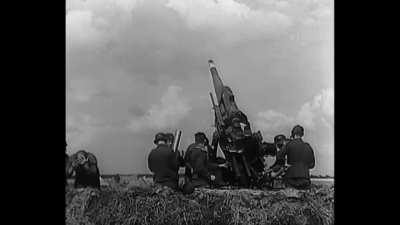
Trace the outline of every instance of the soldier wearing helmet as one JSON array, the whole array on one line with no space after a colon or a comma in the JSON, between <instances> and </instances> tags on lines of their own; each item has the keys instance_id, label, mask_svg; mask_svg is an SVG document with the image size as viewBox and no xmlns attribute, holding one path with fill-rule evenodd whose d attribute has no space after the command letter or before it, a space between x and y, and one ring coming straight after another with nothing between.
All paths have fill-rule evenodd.
<instances>
[{"instance_id":1,"label":"soldier wearing helmet","mask_svg":"<svg viewBox=\"0 0 400 225\"><path fill-rule=\"evenodd\" d=\"M186 182L184 188L184 193L189 193L193 192L195 188L199 187L203 187L211 185L220 186L225 185L222 180L222 174L217 163L213 162L213 160L209 158L214 156L211 147L208 142L206 135L202 132L197 132L195 135L195 143L191 144L188 148L185 155L185 170Z\"/></svg>"},{"instance_id":2,"label":"soldier wearing helmet","mask_svg":"<svg viewBox=\"0 0 400 225\"><path fill-rule=\"evenodd\" d=\"M174 190L178 189L178 181L179 159L179 154L175 153L172 148L168 144L168 138L166 134L162 133L158 133L155 135L154 144L158 147L152 149L148 157L148 166L151 172L154 174L153 179L156 184L174 189Z\"/></svg>"},{"instance_id":3,"label":"soldier wearing helmet","mask_svg":"<svg viewBox=\"0 0 400 225\"><path fill-rule=\"evenodd\" d=\"M311 183L309 170L315 167L315 161L314 152L310 145L302 140L302 138L304 135L304 128L297 124L291 131L291 136L292 140L285 145L283 145L282 150L277 153L277 162L281 167L288 163L288 168L284 176L284 181L286 185L291 186L295 188L307 188Z\"/></svg>"}]
</instances>

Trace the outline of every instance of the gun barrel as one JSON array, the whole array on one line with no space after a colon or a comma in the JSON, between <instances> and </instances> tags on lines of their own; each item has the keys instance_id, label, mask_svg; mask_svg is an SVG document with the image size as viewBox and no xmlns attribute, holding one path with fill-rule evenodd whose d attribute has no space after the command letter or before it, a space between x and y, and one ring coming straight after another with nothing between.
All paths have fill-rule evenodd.
<instances>
[{"instance_id":1,"label":"gun barrel","mask_svg":"<svg viewBox=\"0 0 400 225\"><path fill-rule=\"evenodd\" d=\"M175 133L174 141L173 146L173 150L175 153L178 149L181 137L182 131L178 130Z\"/></svg>"},{"instance_id":2,"label":"gun barrel","mask_svg":"<svg viewBox=\"0 0 400 225\"><path fill-rule=\"evenodd\" d=\"M222 93L224 86L222 81L219 75L213 60L208 60L210 71L212 78L214 87L217 100L217 102L221 102L220 101L222 97Z\"/></svg>"},{"instance_id":3,"label":"gun barrel","mask_svg":"<svg viewBox=\"0 0 400 225\"><path fill-rule=\"evenodd\" d=\"M212 103L216 118L217 119L219 124L222 125L224 125L224 123L222 119L222 116L218 105L216 105L212 94L211 92L209 93L211 98ZM217 128L218 128L218 124L215 124Z\"/></svg>"},{"instance_id":4,"label":"gun barrel","mask_svg":"<svg viewBox=\"0 0 400 225\"><path fill-rule=\"evenodd\" d=\"M209 95L210 93L211 102L212 100L213 109L215 110L216 105L212 94L210 91Z\"/></svg>"}]
</instances>

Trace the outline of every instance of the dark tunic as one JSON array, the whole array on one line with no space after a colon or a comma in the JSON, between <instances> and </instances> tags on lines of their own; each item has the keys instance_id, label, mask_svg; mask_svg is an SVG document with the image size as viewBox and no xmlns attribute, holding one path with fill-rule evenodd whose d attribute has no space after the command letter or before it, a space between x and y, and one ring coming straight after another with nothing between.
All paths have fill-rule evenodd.
<instances>
[{"instance_id":1,"label":"dark tunic","mask_svg":"<svg viewBox=\"0 0 400 225\"><path fill-rule=\"evenodd\" d=\"M277 153L277 163L281 165L285 165L285 159L289 166L285 174L284 179L287 180L290 185L295 184L292 186L301 186L309 184L310 178L309 170L315 167L315 163L314 152L310 145L299 138L291 141L284 146L282 150Z\"/></svg>"},{"instance_id":2,"label":"dark tunic","mask_svg":"<svg viewBox=\"0 0 400 225\"><path fill-rule=\"evenodd\" d=\"M88 187L100 189L100 177L99 172L97 166L92 165L88 168L82 165L79 165L75 170L76 173L74 187L77 188L84 188Z\"/></svg>"},{"instance_id":3,"label":"dark tunic","mask_svg":"<svg viewBox=\"0 0 400 225\"><path fill-rule=\"evenodd\" d=\"M153 179L155 183L165 186L167 186L173 189L178 189L178 181L179 159L179 154L174 152L168 145L164 144L160 144L154 149L150 153L148 157L148 166L150 170L154 173Z\"/></svg>"},{"instance_id":4,"label":"dark tunic","mask_svg":"<svg viewBox=\"0 0 400 225\"><path fill-rule=\"evenodd\" d=\"M198 187L203 186L207 186L210 182L210 176L211 174L210 169L214 168L213 167L213 163L212 165L208 160L208 154L205 147L199 144L195 143L189 146L187 152L190 154L185 155L185 160L187 164L191 167L193 172L192 177L192 183L194 183L194 186Z\"/></svg>"}]
</instances>

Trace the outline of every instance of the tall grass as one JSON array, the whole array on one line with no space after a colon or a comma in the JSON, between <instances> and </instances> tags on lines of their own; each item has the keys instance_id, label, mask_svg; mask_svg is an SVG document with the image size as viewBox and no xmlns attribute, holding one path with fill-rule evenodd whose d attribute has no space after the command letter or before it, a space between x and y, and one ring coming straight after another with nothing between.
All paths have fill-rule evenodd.
<instances>
[{"instance_id":1,"label":"tall grass","mask_svg":"<svg viewBox=\"0 0 400 225\"><path fill-rule=\"evenodd\" d=\"M87 224L116 225L139 224L148 225L152 224L179 225L194 224L204 225L245 224L269 224L278 225L283 224L292 225L317 224L334 224L333 209L334 202L333 198L334 186L314 185L310 190L298 192L294 195L290 195L283 191L250 191L236 190L222 191L205 189L196 191L190 195L185 195L165 189L158 189L151 185L143 185L124 187L115 184L103 188L99 191L88 189L80 191L68 187L66 194L67 208L66 212L67 224Z\"/></svg>"}]
</instances>

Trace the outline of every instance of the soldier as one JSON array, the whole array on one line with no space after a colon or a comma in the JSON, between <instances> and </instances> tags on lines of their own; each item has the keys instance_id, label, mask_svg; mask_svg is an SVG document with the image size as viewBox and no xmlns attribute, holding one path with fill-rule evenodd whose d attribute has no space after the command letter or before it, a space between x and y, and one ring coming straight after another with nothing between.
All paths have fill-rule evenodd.
<instances>
[{"instance_id":1,"label":"soldier","mask_svg":"<svg viewBox=\"0 0 400 225\"><path fill-rule=\"evenodd\" d=\"M284 166L286 161L289 166L283 178L286 185L301 189L309 187L311 183L309 171L310 169L314 168L315 164L314 152L310 145L302 140L302 138L304 135L304 128L297 124L292 130L291 135L292 140L287 143L287 144L282 146L282 150L277 153L277 162L280 166Z\"/></svg>"},{"instance_id":2,"label":"soldier","mask_svg":"<svg viewBox=\"0 0 400 225\"><path fill-rule=\"evenodd\" d=\"M184 193L189 193L193 192L195 188L208 186L211 184L219 185L220 182L216 182L216 177L215 170L219 167L215 164L210 162L208 158L207 143L207 139L204 133L200 132L195 134L195 143L191 144L188 148L185 155L186 168L185 175L191 175L184 187ZM188 170L191 172L186 172Z\"/></svg>"},{"instance_id":3,"label":"soldier","mask_svg":"<svg viewBox=\"0 0 400 225\"><path fill-rule=\"evenodd\" d=\"M88 152L84 150L80 150L71 156L69 162L70 165L68 169L68 176L75 172L75 177L74 188L83 188L90 187L100 189L100 173L97 164L97 159L93 154Z\"/></svg>"},{"instance_id":4,"label":"soldier","mask_svg":"<svg viewBox=\"0 0 400 225\"><path fill-rule=\"evenodd\" d=\"M148 164L150 171L154 173L153 179L155 183L159 185L168 187L177 191L178 187L178 181L179 159L179 154L175 153L171 147L167 143L167 138L165 134L161 133L156 133L154 143L158 146L151 151L148 157Z\"/></svg>"}]
</instances>

